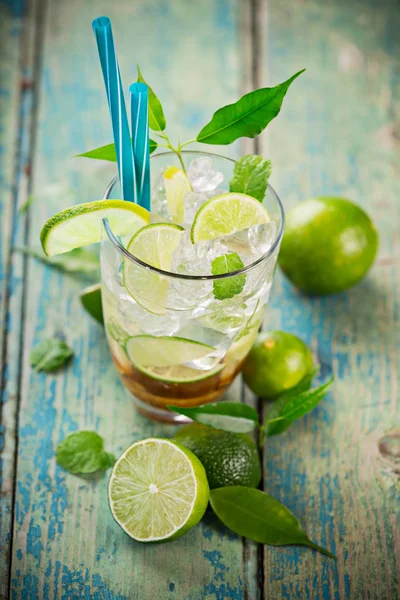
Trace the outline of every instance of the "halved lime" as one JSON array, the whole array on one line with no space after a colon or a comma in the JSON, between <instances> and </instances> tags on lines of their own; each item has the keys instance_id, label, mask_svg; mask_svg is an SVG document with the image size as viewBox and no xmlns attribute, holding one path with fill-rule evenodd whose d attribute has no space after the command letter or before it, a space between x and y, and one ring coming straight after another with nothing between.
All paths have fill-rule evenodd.
<instances>
[{"instance_id":1,"label":"halved lime","mask_svg":"<svg viewBox=\"0 0 400 600\"><path fill-rule=\"evenodd\" d=\"M167 367L189 363L194 360L201 359L216 349L214 347L195 341L189 339L172 336L155 336L142 334L130 337L125 344L126 351L131 361L136 365L141 365L147 367Z\"/></svg>"},{"instance_id":2,"label":"halved lime","mask_svg":"<svg viewBox=\"0 0 400 600\"><path fill-rule=\"evenodd\" d=\"M179 444L170 440L153 438L133 443L115 463L109 483L108 493L111 512L115 520L128 535L137 541L150 542L171 540L180 537L200 521L206 509L209 497L209 488L204 467L193 453Z\"/></svg>"},{"instance_id":3,"label":"halved lime","mask_svg":"<svg viewBox=\"0 0 400 600\"><path fill-rule=\"evenodd\" d=\"M133 255L147 264L166 271L170 270L173 254L179 244L183 230L181 226L173 224L162 223L148 225L139 230L132 238L126 249ZM125 258L123 265L123 281L127 290L137 303L150 312L161 315L165 313L165 304L168 293L169 283L167 277L160 275Z\"/></svg>"},{"instance_id":4,"label":"halved lime","mask_svg":"<svg viewBox=\"0 0 400 600\"><path fill-rule=\"evenodd\" d=\"M255 225L269 222L270 218L268 213L261 203L253 197L239 193L229 193L213 198L201 206L197 212L194 219L191 230L191 239L193 243L196 243L230 235L242 230L247 229Z\"/></svg>"},{"instance_id":5,"label":"halved lime","mask_svg":"<svg viewBox=\"0 0 400 600\"><path fill-rule=\"evenodd\" d=\"M183 223L184 219L184 198L186 193L191 191L192 187L186 174L180 169L174 166L169 166L163 174L169 213L173 220L178 223Z\"/></svg>"},{"instance_id":6,"label":"halved lime","mask_svg":"<svg viewBox=\"0 0 400 600\"><path fill-rule=\"evenodd\" d=\"M91 286L87 287L82 290L79 295L81 302L86 311L96 320L103 325L104 321L102 304L101 291L101 283Z\"/></svg>"},{"instance_id":7,"label":"halved lime","mask_svg":"<svg viewBox=\"0 0 400 600\"><path fill-rule=\"evenodd\" d=\"M133 235L136 231L149 223L150 214L147 210L136 204L121 200L102 200L73 206L56 214L47 221L41 230L40 237L43 249L47 257L70 251L75 248L99 242L101 237L101 223L103 219L107 219L113 232L118 236Z\"/></svg>"}]
</instances>

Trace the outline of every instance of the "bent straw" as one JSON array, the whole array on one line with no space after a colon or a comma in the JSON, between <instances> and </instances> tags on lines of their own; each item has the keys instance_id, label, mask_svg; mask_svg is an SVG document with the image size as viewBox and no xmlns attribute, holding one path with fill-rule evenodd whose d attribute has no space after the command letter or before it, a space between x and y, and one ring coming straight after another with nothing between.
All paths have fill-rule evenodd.
<instances>
[{"instance_id":1,"label":"bent straw","mask_svg":"<svg viewBox=\"0 0 400 600\"><path fill-rule=\"evenodd\" d=\"M128 123L122 86L119 68L116 55L110 19L106 17L100 17L91 22L95 34L106 90L111 118L118 165L119 175L123 198L128 201L137 202L136 176Z\"/></svg>"},{"instance_id":2,"label":"bent straw","mask_svg":"<svg viewBox=\"0 0 400 600\"><path fill-rule=\"evenodd\" d=\"M150 211L150 163L149 140L148 113L148 88L146 84L138 82L130 85L131 113L131 118L132 140L134 161L136 170L137 182L138 200L139 204Z\"/></svg>"}]
</instances>

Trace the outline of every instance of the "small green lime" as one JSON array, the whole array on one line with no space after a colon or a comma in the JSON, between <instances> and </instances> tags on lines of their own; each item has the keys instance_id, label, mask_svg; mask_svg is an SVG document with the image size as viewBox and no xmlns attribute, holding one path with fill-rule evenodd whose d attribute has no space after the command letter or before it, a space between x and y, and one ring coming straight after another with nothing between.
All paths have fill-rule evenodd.
<instances>
[{"instance_id":1,"label":"small green lime","mask_svg":"<svg viewBox=\"0 0 400 600\"><path fill-rule=\"evenodd\" d=\"M337 293L349 289L364 277L372 265L376 257L379 241L377 230L368 215L358 206L352 202L342 198L319 197L299 203L286 215L286 227L279 257L279 265L290 281L303 292L313 295L324 295Z\"/></svg>"},{"instance_id":2,"label":"small green lime","mask_svg":"<svg viewBox=\"0 0 400 600\"><path fill-rule=\"evenodd\" d=\"M193 423L185 426L176 433L175 440L192 451L204 466L210 489L228 486L238 485L256 488L261 480L261 466L256 444L247 434L240 434L223 431L197 423Z\"/></svg>"},{"instance_id":3,"label":"small green lime","mask_svg":"<svg viewBox=\"0 0 400 600\"><path fill-rule=\"evenodd\" d=\"M264 331L259 334L248 355L243 368L243 377L245 382L258 397L271 399L298 384L307 374L311 373L313 366L313 358L310 350L304 342L295 335L282 331Z\"/></svg>"}]
</instances>

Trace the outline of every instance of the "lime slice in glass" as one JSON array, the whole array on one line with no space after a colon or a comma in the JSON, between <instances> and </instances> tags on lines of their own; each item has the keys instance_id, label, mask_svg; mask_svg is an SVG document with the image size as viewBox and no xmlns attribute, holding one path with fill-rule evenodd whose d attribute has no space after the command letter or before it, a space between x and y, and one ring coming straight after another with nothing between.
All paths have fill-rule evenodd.
<instances>
[{"instance_id":1,"label":"lime slice in glass","mask_svg":"<svg viewBox=\"0 0 400 600\"><path fill-rule=\"evenodd\" d=\"M70 251L75 248L99 242L101 237L101 224L103 219L107 219L112 230L115 234L120 236L133 235L136 231L149 223L150 213L139 205L121 200L103 200L73 206L56 214L47 221L41 230L40 237L43 249L47 257Z\"/></svg>"},{"instance_id":2,"label":"lime slice in glass","mask_svg":"<svg viewBox=\"0 0 400 600\"><path fill-rule=\"evenodd\" d=\"M134 364L152 367L168 367L176 365L185 364L204 357L215 350L214 347L195 341L183 338L172 336L160 336L158 337L144 334L130 337L125 344L126 351L129 357Z\"/></svg>"},{"instance_id":3,"label":"lime slice in glass","mask_svg":"<svg viewBox=\"0 0 400 600\"><path fill-rule=\"evenodd\" d=\"M82 290L79 295L81 302L86 311L96 320L103 325L104 321L102 304L101 291L101 284L95 284L95 285L87 287Z\"/></svg>"},{"instance_id":4,"label":"lime slice in glass","mask_svg":"<svg viewBox=\"0 0 400 600\"><path fill-rule=\"evenodd\" d=\"M183 230L181 226L173 224L162 223L148 225L139 230L132 238L126 249L137 258L149 265L166 271L170 270L173 254L179 244ZM123 281L126 289L138 304L152 313L161 315L165 313L165 303L167 298L169 285L167 277L145 268L126 258L123 264Z\"/></svg>"},{"instance_id":5,"label":"lime slice in glass","mask_svg":"<svg viewBox=\"0 0 400 600\"><path fill-rule=\"evenodd\" d=\"M163 175L169 213L173 220L178 223L183 223L184 219L184 198L186 193L191 191L192 189L190 182L186 174L180 169L174 166L170 166L166 170Z\"/></svg>"},{"instance_id":6,"label":"lime slice in glass","mask_svg":"<svg viewBox=\"0 0 400 600\"><path fill-rule=\"evenodd\" d=\"M183 365L176 365L168 367L149 367L141 365L135 365L139 370L150 378L172 384L189 384L201 381L209 378L219 373L224 369L225 365L223 364L219 364L208 370L199 370Z\"/></svg>"},{"instance_id":7,"label":"lime slice in glass","mask_svg":"<svg viewBox=\"0 0 400 600\"><path fill-rule=\"evenodd\" d=\"M270 221L269 214L260 202L248 195L237 193L228 193L223 195L213 198L201 206L197 212L194 219L191 230L191 239L193 243L196 243L230 235L242 230L247 229L255 225L266 223Z\"/></svg>"},{"instance_id":8,"label":"lime slice in glass","mask_svg":"<svg viewBox=\"0 0 400 600\"><path fill-rule=\"evenodd\" d=\"M191 451L171 440L152 438L133 443L115 463L109 483L109 503L113 517L126 533L136 541L149 542L172 540L184 534L200 521L206 509L209 497L209 489L204 467Z\"/></svg>"}]
</instances>

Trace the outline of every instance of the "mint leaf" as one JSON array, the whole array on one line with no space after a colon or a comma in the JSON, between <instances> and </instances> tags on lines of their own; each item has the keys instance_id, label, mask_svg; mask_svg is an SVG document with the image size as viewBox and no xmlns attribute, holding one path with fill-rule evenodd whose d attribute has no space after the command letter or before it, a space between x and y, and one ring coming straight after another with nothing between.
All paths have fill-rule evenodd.
<instances>
[{"instance_id":1,"label":"mint leaf","mask_svg":"<svg viewBox=\"0 0 400 600\"><path fill-rule=\"evenodd\" d=\"M100 266L98 254L92 251L81 248L77 248L67 253L58 255L51 257L47 257L42 250L28 247L16 247L15 250L33 257L43 263L56 269L72 275L89 276L99 277Z\"/></svg>"},{"instance_id":2,"label":"mint leaf","mask_svg":"<svg viewBox=\"0 0 400 600\"><path fill-rule=\"evenodd\" d=\"M230 191L232 192L248 194L261 202L264 200L265 195L272 169L272 165L271 161L265 159L261 156L257 155L246 155L235 162L234 170L234 174L230 182Z\"/></svg>"},{"instance_id":3,"label":"mint leaf","mask_svg":"<svg viewBox=\"0 0 400 600\"><path fill-rule=\"evenodd\" d=\"M283 100L290 85L306 69L303 69L284 82L273 88L262 88L246 94L235 103L226 106L215 112L211 120L200 132L197 136L196 141L208 144L229 144L241 137L253 138L262 132L272 119L279 114Z\"/></svg>"},{"instance_id":4,"label":"mint leaf","mask_svg":"<svg viewBox=\"0 0 400 600\"><path fill-rule=\"evenodd\" d=\"M104 442L102 437L95 432L91 431L81 431L70 435L58 445L56 452L56 460L59 465L71 473L92 473L99 470L104 470L113 466L116 460L114 455L106 452L104 449Z\"/></svg>"},{"instance_id":5,"label":"mint leaf","mask_svg":"<svg viewBox=\"0 0 400 600\"><path fill-rule=\"evenodd\" d=\"M222 430L237 433L245 433L253 431L258 424L258 415L254 408L244 404L236 402L220 402L196 406L198 407L188 408L170 405L166 407L175 412L186 416L197 422Z\"/></svg>"},{"instance_id":6,"label":"mint leaf","mask_svg":"<svg viewBox=\"0 0 400 600\"><path fill-rule=\"evenodd\" d=\"M111 143L83 153L75 155L74 157L83 157L113 162L117 162L116 150L115 149L115 144ZM158 145L156 141L149 139L149 146L150 154L155 151Z\"/></svg>"},{"instance_id":7,"label":"mint leaf","mask_svg":"<svg viewBox=\"0 0 400 600\"><path fill-rule=\"evenodd\" d=\"M316 407L326 394L331 386L334 380L333 376L328 382L314 389L310 389L314 373L305 377L299 385L278 397L266 416L264 427L264 432L265 436L270 436L279 434L288 429L295 420L303 416Z\"/></svg>"},{"instance_id":8,"label":"mint leaf","mask_svg":"<svg viewBox=\"0 0 400 600\"><path fill-rule=\"evenodd\" d=\"M238 486L230 486L216 489L210 491L210 501L212 509L224 525L236 533L259 543L278 546L292 544L298 544L310 547L332 558L336 558L333 554L311 541L297 519L290 510L273 497L259 490L253 488Z\"/></svg>"},{"instance_id":9,"label":"mint leaf","mask_svg":"<svg viewBox=\"0 0 400 600\"><path fill-rule=\"evenodd\" d=\"M25 202L19 207L18 212L20 214L25 214L31 205L37 198L37 196L35 196L32 194L30 194L27 198Z\"/></svg>"},{"instance_id":10,"label":"mint leaf","mask_svg":"<svg viewBox=\"0 0 400 600\"><path fill-rule=\"evenodd\" d=\"M244 288L246 280L246 274L242 274L213 281L213 290L214 298L219 300L228 299L240 293ZM216 275L229 273L240 269L244 267L244 264L239 255L235 252L215 258L212 263L212 274Z\"/></svg>"},{"instance_id":11,"label":"mint leaf","mask_svg":"<svg viewBox=\"0 0 400 600\"><path fill-rule=\"evenodd\" d=\"M61 367L73 354L72 350L70 348L64 341L57 338L49 338L43 340L30 351L30 364L34 367L36 371L42 371L51 372Z\"/></svg>"},{"instance_id":12,"label":"mint leaf","mask_svg":"<svg viewBox=\"0 0 400 600\"><path fill-rule=\"evenodd\" d=\"M146 84L148 88L149 121L149 126L151 130L158 131L163 131L166 127L166 120L164 115L162 106L160 101L152 89L143 78L139 65L137 65L138 77L137 81Z\"/></svg>"}]
</instances>

